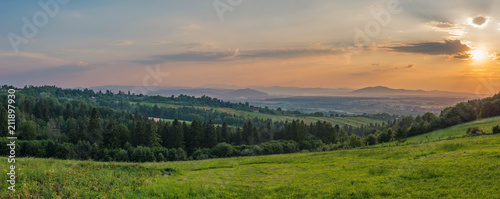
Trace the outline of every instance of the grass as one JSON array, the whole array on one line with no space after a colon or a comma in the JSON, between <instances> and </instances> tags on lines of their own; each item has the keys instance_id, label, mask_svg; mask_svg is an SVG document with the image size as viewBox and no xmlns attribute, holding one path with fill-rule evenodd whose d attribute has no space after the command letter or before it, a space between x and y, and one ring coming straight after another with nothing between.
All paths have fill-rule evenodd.
<instances>
[{"instance_id":1,"label":"grass","mask_svg":"<svg viewBox=\"0 0 500 199\"><path fill-rule=\"evenodd\" d=\"M370 148L328 152L303 153L179 162L153 163L104 163L100 162L26 158L17 159L17 181L15 194L7 190L7 183L0 183L0 198L496 198L500 197L500 146L500 135L486 135L434 142L388 147L374 146ZM0 169L8 169L7 159L3 156L0 160ZM489 126L492 121L488 119L479 124ZM0 175L0 181L5 182L7 175ZM462 130L468 125L460 125L454 129Z\"/></svg>"},{"instance_id":2,"label":"grass","mask_svg":"<svg viewBox=\"0 0 500 199\"><path fill-rule=\"evenodd\" d=\"M431 140L446 139L450 137L459 137L465 135L468 128L476 127L480 127L485 133L490 134L492 133L492 128L497 125L500 125L500 117L491 117L493 118L488 118L458 125L443 129L434 131L429 133L408 138L408 141L414 142L417 141L426 141L428 137L430 141Z\"/></svg>"}]
</instances>

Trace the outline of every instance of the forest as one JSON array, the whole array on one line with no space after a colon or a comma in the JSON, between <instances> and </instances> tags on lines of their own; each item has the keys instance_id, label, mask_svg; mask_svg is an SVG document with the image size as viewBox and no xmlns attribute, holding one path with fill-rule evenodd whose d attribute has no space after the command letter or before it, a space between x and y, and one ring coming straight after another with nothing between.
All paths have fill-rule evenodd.
<instances>
[{"instance_id":1,"label":"forest","mask_svg":"<svg viewBox=\"0 0 500 199\"><path fill-rule=\"evenodd\" d=\"M383 123L370 124L358 127L333 125L323 121L307 124L300 120L295 120L282 122L255 118L251 120L227 113L198 108L194 106L229 107L241 110L252 110L253 106L248 104L225 102L216 98L204 97L199 98L181 95L176 97L148 96L120 92L116 94L109 92L95 92L91 90L64 89L51 86L15 88L11 86L3 85L0 94L0 120L7 121L7 89L16 89L16 118L18 142L16 143L22 157L49 157L61 159L70 159L108 161L141 162L192 160L229 157L291 153L303 151L326 151L353 148L398 140L482 118L494 117L500 115L500 94L487 98L468 101L446 108L438 116L431 113L415 116L407 116L392 118ZM166 102L182 105L179 107L163 107L140 105L140 101L157 102ZM279 109L266 108L264 111L275 114L291 114L297 112L289 112ZM7 137L7 127L5 123L0 123L0 137ZM150 117L165 118L175 118L173 122L155 121ZM0 151L0 155L6 155L9 151L5 148ZM2 138L0 144L6 144L8 139ZM192 121L189 125L178 120Z\"/></svg>"}]
</instances>

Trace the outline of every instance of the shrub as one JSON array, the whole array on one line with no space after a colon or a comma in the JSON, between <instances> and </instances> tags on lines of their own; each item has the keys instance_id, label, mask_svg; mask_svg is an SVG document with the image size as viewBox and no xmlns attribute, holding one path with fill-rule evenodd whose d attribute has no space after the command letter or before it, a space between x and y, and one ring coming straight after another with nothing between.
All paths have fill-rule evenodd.
<instances>
[{"instance_id":1,"label":"shrub","mask_svg":"<svg viewBox=\"0 0 500 199\"><path fill-rule=\"evenodd\" d=\"M497 125L493 127L492 132L494 134L500 134L500 125Z\"/></svg>"},{"instance_id":2,"label":"shrub","mask_svg":"<svg viewBox=\"0 0 500 199\"><path fill-rule=\"evenodd\" d=\"M175 160L178 161L183 161L187 160L187 152L181 148L178 148L176 151L175 156Z\"/></svg>"},{"instance_id":3,"label":"shrub","mask_svg":"<svg viewBox=\"0 0 500 199\"><path fill-rule=\"evenodd\" d=\"M370 135L368 135L365 140L365 144L366 143L369 145L375 145L377 141L377 138L372 134Z\"/></svg>"},{"instance_id":4,"label":"shrub","mask_svg":"<svg viewBox=\"0 0 500 199\"><path fill-rule=\"evenodd\" d=\"M240 153L241 156L249 156L254 155L254 151L251 149L243 149Z\"/></svg>"},{"instance_id":5,"label":"shrub","mask_svg":"<svg viewBox=\"0 0 500 199\"><path fill-rule=\"evenodd\" d=\"M163 155L162 153L159 154L155 157L157 157L157 161L160 162L165 162L166 160L166 159Z\"/></svg>"},{"instance_id":6,"label":"shrub","mask_svg":"<svg viewBox=\"0 0 500 199\"><path fill-rule=\"evenodd\" d=\"M192 157L196 160L200 160L209 159L210 157L210 155L208 149L198 149L193 153Z\"/></svg>"},{"instance_id":7,"label":"shrub","mask_svg":"<svg viewBox=\"0 0 500 199\"><path fill-rule=\"evenodd\" d=\"M480 135L484 132L478 127L471 127L473 128L468 128L467 133L467 135L471 135L472 136L476 135Z\"/></svg>"},{"instance_id":8,"label":"shrub","mask_svg":"<svg viewBox=\"0 0 500 199\"><path fill-rule=\"evenodd\" d=\"M359 137L355 135L351 135L350 139L349 140L349 144L348 144L350 148L352 148L361 147L363 143L362 143L360 138Z\"/></svg>"},{"instance_id":9,"label":"shrub","mask_svg":"<svg viewBox=\"0 0 500 199\"><path fill-rule=\"evenodd\" d=\"M213 154L218 157L230 157L235 155L238 154L238 151L231 145L223 142L216 145L212 150L212 154Z\"/></svg>"},{"instance_id":10,"label":"shrub","mask_svg":"<svg viewBox=\"0 0 500 199\"><path fill-rule=\"evenodd\" d=\"M129 161L128 152L125 150L122 149L116 152L114 157L116 161L127 162Z\"/></svg>"}]
</instances>

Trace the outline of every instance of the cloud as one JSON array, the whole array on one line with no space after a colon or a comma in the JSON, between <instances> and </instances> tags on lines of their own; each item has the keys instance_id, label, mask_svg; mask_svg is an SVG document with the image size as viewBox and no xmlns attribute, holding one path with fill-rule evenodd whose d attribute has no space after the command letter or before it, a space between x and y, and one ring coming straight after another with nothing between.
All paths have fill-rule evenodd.
<instances>
[{"instance_id":1,"label":"cloud","mask_svg":"<svg viewBox=\"0 0 500 199\"><path fill-rule=\"evenodd\" d=\"M193 50L195 49L199 50L210 49L214 49L214 45L210 44L212 43L197 42L193 42L191 43L186 43L177 45L177 47L179 47L185 49Z\"/></svg>"},{"instance_id":2,"label":"cloud","mask_svg":"<svg viewBox=\"0 0 500 199\"><path fill-rule=\"evenodd\" d=\"M454 23L449 22L437 21L430 21L426 23L426 24L436 31L449 33L448 34L450 35L450 38L458 39L462 38L465 34L465 29L462 25L458 25Z\"/></svg>"},{"instance_id":3,"label":"cloud","mask_svg":"<svg viewBox=\"0 0 500 199\"><path fill-rule=\"evenodd\" d=\"M413 65L415 64L410 64L406 66L397 67L389 66L383 66L379 64L372 64L372 66L376 66L378 68L374 69L375 70L361 72L351 73L352 76L365 76L367 75L381 73L390 72L402 70L409 69L415 66Z\"/></svg>"},{"instance_id":4,"label":"cloud","mask_svg":"<svg viewBox=\"0 0 500 199\"><path fill-rule=\"evenodd\" d=\"M488 18L481 16L477 17L476 17L472 19L472 23L476 25L481 26L487 22L488 20Z\"/></svg>"},{"instance_id":5,"label":"cloud","mask_svg":"<svg viewBox=\"0 0 500 199\"><path fill-rule=\"evenodd\" d=\"M471 54L467 52L465 52L463 53L457 54L453 56L453 58L458 59L467 60L471 58Z\"/></svg>"},{"instance_id":6,"label":"cloud","mask_svg":"<svg viewBox=\"0 0 500 199\"><path fill-rule=\"evenodd\" d=\"M216 61L224 61L236 59L253 58L269 58L284 59L302 57L313 56L317 56L334 55L343 53L341 49L327 48L308 48L306 49L286 49L266 50L262 50L240 51L239 49L226 51L189 51L175 54L155 55L151 56L150 59L142 60L136 60L131 62L140 63L146 65L151 65L163 63L168 61L183 62L193 62ZM194 47L198 46L196 43L189 47Z\"/></svg>"},{"instance_id":7,"label":"cloud","mask_svg":"<svg viewBox=\"0 0 500 199\"><path fill-rule=\"evenodd\" d=\"M428 22L427 24L430 26L438 28L452 28L456 27L456 24L455 24L448 22L432 21Z\"/></svg>"},{"instance_id":8,"label":"cloud","mask_svg":"<svg viewBox=\"0 0 500 199\"><path fill-rule=\"evenodd\" d=\"M478 28L482 28L486 27L489 21L489 17L485 16L476 16L478 17L469 18L468 21L471 26Z\"/></svg>"},{"instance_id":9,"label":"cloud","mask_svg":"<svg viewBox=\"0 0 500 199\"><path fill-rule=\"evenodd\" d=\"M194 62L215 61L219 61L237 56L238 54L238 50L233 51L216 52L198 51L190 51L181 53L173 54L157 55L151 56L151 59L145 60L133 61L133 62L147 65L158 64L163 63L168 61L183 62Z\"/></svg>"},{"instance_id":10,"label":"cloud","mask_svg":"<svg viewBox=\"0 0 500 199\"><path fill-rule=\"evenodd\" d=\"M398 46L388 47L390 49L397 52L412 53L432 55L455 55L470 51L472 48L464 44L459 40L446 40L443 42L434 42L414 43L406 44Z\"/></svg>"},{"instance_id":11,"label":"cloud","mask_svg":"<svg viewBox=\"0 0 500 199\"><path fill-rule=\"evenodd\" d=\"M9 67L16 66L11 69L19 70L28 69L46 68L55 66L60 65L64 65L71 64L71 61L58 58L52 57L39 53L20 52L18 53L8 52L4 52L0 51L0 60L3 60L0 63L0 69L4 67Z\"/></svg>"},{"instance_id":12,"label":"cloud","mask_svg":"<svg viewBox=\"0 0 500 199\"><path fill-rule=\"evenodd\" d=\"M241 54L242 57L249 57L260 58L264 57L269 58L292 58L296 57L315 56L334 55L338 54L342 54L343 52L342 50L333 48L311 48L307 49L289 49L267 50L258 50L243 52Z\"/></svg>"},{"instance_id":13,"label":"cloud","mask_svg":"<svg viewBox=\"0 0 500 199\"><path fill-rule=\"evenodd\" d=\"M120 42L115 42L116 45L131 45L135 43L131 41L118 41Z\"/></svg>"},{"instance_id":14,"label":"cloud","mask_svg":"<svg viewBox=\"0 0 500 199\"><path fill-rule=\"evenodd\" d=\"M169 44L172 42L170 41L161 41L157 42L152 42L151 45L157 46L160 45Z\"/></svg>"}]
</instances>

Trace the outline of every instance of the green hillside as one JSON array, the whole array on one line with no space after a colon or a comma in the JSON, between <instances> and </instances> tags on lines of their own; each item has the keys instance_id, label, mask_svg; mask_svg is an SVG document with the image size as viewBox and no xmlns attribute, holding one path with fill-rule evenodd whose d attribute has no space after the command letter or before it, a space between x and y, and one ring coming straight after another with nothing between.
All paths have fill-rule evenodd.
<instances>
[{"instance_id":1,"label":"green hillside","mask_svg":"<svg viewBox=\"0 0 500 199\"><path fill-rule=\"evenodd\" d=\"M192 161L157 163L104 163L98 162L24 158L17 160L17 181L15 194L4 191L0 193L0 198L70 198L196 198L437 198L500 198L500 185L497 180L500 176L500 134L480 136L411 145L327 152L305 153ZM0 158L0 168L8 168L7 158ZM0 189L5 190L8 183L1 183ZM6 175L1 175L0 180L5 181Z\"/></svg>"},{"instance_id":2,"label":"green hillside","mask_svg":"<svg viewBox=\"0 0 500 199\"><path fill-rule=\"evenodd\" d=\"M426 141L427 139L431 140L446 139L450 137L457 137L465 135L467 131L467 129L475 127L479 127L483 132L488 134L492 133L492 128L497 125L500 125L500 117L492 117L462 124L457 125L443 129L434 131L428 133L408 138L408 141L414 142L417 141Z\"/></svg>"},{"instance_id":3,"label":"green hillside","mask_svg":"<svg viewBox=\"0 0 500 199\"><path fill-rule=\"evenodd\" d=\"M206 106L194 106L194 108L202 109L207 110L213 110L219 112L227 113L238 116L241 116L249 120L256 118L265 120L270 119L274 121L280 121L282 122L296 120L301 120L307 123L313 123L319 121L325 121L334 125L338 125L342 126L346 125L350 125L354 127L360 127L363 125L368 125L377 123L381 123L384 121L363 117L326 117L296 116L287 116L275 115L263 113L257 113L246 111L238 110L231 108L214 108ZM143 102L138 103L142 105L152 106L156 105L159 107L175 108L179 108L183 106L179 104L161 103Z\"/></svg>"}]
</instances>

